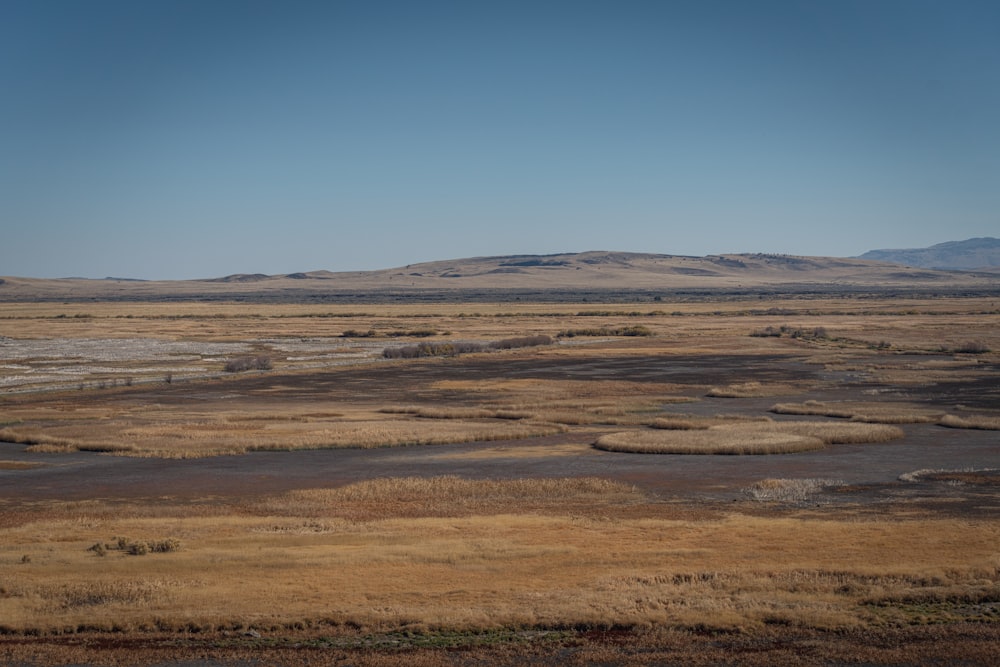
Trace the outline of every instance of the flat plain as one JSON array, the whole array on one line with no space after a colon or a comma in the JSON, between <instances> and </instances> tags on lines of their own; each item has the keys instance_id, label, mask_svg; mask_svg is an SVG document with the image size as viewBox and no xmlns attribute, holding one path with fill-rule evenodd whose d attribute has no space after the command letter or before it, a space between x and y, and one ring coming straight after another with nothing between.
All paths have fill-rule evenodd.
<instances>
[{"instance_id":1,"label":"flat plain","mask_svg":"<svg viewBox=\"0 0 1000 667\"><path fill-rule=\"evenodd\" d=\"M761 297L734 291L683 296L630 293L600 303L589 293L549 300L462 298L341 300L68 299L7 301L0 312L0 661L6 664L396 664L918 664L990 664L1000 633L1000 296L981 289L917 295L868 287L839 294L793 291Z\"/></svg>"}]
</instances>

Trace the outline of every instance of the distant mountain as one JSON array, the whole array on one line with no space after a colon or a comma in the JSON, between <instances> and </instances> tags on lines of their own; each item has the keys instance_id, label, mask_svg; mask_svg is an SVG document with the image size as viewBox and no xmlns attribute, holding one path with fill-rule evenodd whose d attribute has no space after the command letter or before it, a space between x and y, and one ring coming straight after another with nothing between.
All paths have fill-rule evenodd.
<instances>
[{"instance_id":1,"label":"distant mountain","mask_svg":"<svg viewBox=\"0 0 1000 667\"><path fill-rule=\"evenodd\" d=\"M188 299L239 300L247 299L345 301L424 298L429 292L477 294L490 299L516 298L541 299L545 293L568 292L587 293L596 299L621 298L632 292L654 293L690 290L716 290L748 293L778 290L815 291L874 289L926 289L938 293L952 289L999 290L997 273L946 271L857 258L810 257L773 254L729 254L700 257L648 253L595 251L578 253L461 258L369 271L332 272L323 270L275 275L248 273L203 280L169 281L49 280L6 277L0 284L0 301L97 299L138 300Z\"/></svg>"},{"instance_id":2,"label":"distant mountain","mask_svg":"<svg viewBox=\"0 0 1000 667\"><path fill-rule=\"evenodd\" d=\"M857 257L862 259L888 262L922 268L950 270L967 270L1000 268L1000 239L987 237L942 243L925 248L911 249L886 249L872 250Z\"/></svg>"}]
</instances>

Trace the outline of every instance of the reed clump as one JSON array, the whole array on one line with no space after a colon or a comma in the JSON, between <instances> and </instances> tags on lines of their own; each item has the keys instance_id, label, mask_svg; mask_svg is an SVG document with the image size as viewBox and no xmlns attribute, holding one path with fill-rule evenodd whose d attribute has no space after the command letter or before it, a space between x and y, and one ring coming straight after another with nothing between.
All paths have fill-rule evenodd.
<instances>
[{"instance_id":1,"label":"reed clump","mask_svg":"<svg viewBox=\"0 0 1000 667\"><path fill-rule=\"evenodd\" d=\"M602 450L616 452L657 454L742 455L784 454L822 449L825 443L818 438L791 434L758 432L742 433L713 428L705 430L666 430L628 431L603 435L596 440L595 447Z\"/></svg>"},{"instance_id":2,"label":"reed clump","mask_svg":"<svg viewBox=\"0 0 1000 667\"><path fill-rule=\"evenodd\" d=\"M878 424L823 422L768 422L744 421L712 425L702 429L698 422L668 421L664 425L652 429L628 431L604 435L597 439L594 446L607 451L641 453L676 454L783 454L816 450L832 444L869 443L886 442L903 437L904 433L896 427Z\"/></svg>"},{"instance_id":3,"label":"reed clump","mask_svg":"<svg viewBox=\"0 0 1000 667\"><path fill-rule=\"evenodd\" d=\"M979 415L959 416L949 414L942 417L938 422L939 425L951 428L986 430L1000 430L1000 417Z\"/></svg>"},{"instance_id":4,"label":"reed clump","mask_svg":"<svg viewBox=\"0 0 1000 667\"><path fill-rule=\"evenodd\" d=\"M889 424L916 423L935 423L945 415L942 411L929 409L903 404L868 402L824 402L811 400L800 403L779 403L772 406L769 411L778 414L822 416L845 419L859 422Z\"/></svg>"},{"instance_id":5,"label":"reed clump","mask_svg":"<svg viewBox=\"0 0 1000 667\"><path fill-rule=\"evenodd\" d=\"M790 434L818 438L825 444L852 444L883 443L903 438L905 433L897 427L883 424L852 422L806 421L776 422L765 423L752 422L745 424L723 426L718 428L737 429L744 431L753 431Z\"/></svg>"}]
</instances>

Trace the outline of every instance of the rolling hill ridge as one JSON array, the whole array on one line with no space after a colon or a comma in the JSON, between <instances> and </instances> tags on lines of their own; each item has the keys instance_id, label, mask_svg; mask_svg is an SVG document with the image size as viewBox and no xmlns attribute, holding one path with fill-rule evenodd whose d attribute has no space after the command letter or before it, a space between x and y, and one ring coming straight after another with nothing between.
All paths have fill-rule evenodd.
<instances>
[{"instance_id":1,"label":"rolling hill ridge","mask_svg":"<svg viewBox=\"0 0 1000 667\"><path fill-rule=\"evenodd\" d=\"M909 266L945 270L969 270L1000 269L1000 239L989 237L983 237L957 241L947 242L924 248L908 249L883 249L869 251L858 257L862 259L896 263Z\"/></svg>"},{"instance_id":2,"label":"rolling hill ridge","mask_svg":"<svg viewBox=\"0 0 1000 667\"><path fill-rule=\"evenodd\" d=\"M773 254L729 254L700 257L649 253L593 251L580 253L495 256L436 261L373 271L334 272L325 270L276 275L240 274L199 280L161 281L6 278L0 285L0 301L21 301L31 299L109 299L122 300L204 298L217 300L249 298L294 299L352 295L359 299L391 294L402 300L409 294L428 291L493 293L508 292L541 293L546 291L607 293L693 290L738 291L769 290L822 291L876 288L923 289L930 292L955 289L1000 290L997 273L952 271L908 267L869 259L796 256Z\"/></svg>"}]
</instances>

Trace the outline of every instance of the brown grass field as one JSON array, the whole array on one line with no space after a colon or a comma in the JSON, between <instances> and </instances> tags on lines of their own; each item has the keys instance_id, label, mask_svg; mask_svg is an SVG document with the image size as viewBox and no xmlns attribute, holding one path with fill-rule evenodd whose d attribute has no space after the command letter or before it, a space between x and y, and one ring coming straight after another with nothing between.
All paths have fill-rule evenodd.
<instances>
[{"instance_id":1,"label":"brown grass field","mask_svg":"<svg viewBox=\"0 0 1000 667\"><path fill-rule=\"evenodd\" d=\"M484 664L995 664L1000 618L1000 298L987 296L910 299L869 294L865 298L797 296L765 301L723 298L636 302L357 304L102 301L0 303L0 665ZM553 345L408 359L385 359L381 350L415 343L483 343L538 334L554 337ZM227 373L226 362L245 355L268 360L270 368ZM632 331L641 326L653 335L556 337L562 331Z\"/></svg>"}]
</instances>

